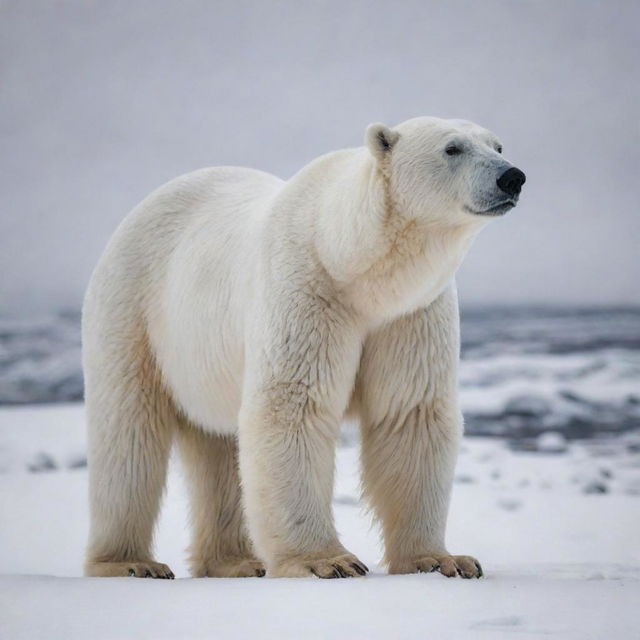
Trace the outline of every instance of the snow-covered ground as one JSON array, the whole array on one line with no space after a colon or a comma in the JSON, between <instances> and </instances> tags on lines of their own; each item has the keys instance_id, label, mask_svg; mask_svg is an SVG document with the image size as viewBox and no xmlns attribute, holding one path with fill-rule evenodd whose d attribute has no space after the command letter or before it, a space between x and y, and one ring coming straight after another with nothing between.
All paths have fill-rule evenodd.
<instances>
[{"instance_id":1,"label":"snow-covered ground","mask_svg":"<svg viewBox=\"0 0 640 640\"><path fill-rule=\"evenodd\" d=\"M355 439L349 430L339 451L334 511L343 542L373 570L365 579L323 581L316 579L189 579L184 559L188 539L187 497L177 460L172 466L166 500L157 536L157 558L173 567L177 581L81 578L82 557L88 521L83 405L0 408L0 638L255 638L466 638L547 637L588 639L640 637L636 614L640 593L640 440L636 431L605 439L570 442L548 436L538 442L540 451L515 451L499 439L467 438L460 455L449 524L448 545L453 552L476 555L482 562L487 577L481 580L447 579L439 575L387 576L379 566L381 550L377 531L361 508L358 497L358 454Z\"/></svg>"}]
</instances>

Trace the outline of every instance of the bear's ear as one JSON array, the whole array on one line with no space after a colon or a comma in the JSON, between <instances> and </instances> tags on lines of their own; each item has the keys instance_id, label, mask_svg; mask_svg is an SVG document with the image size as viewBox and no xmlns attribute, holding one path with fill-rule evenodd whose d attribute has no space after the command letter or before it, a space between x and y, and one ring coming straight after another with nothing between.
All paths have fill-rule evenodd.
<instances>
[{"instance_id":1,"label":"bear's ear","mask_svg":"<svg viewBox=\"0 0 640 640\"><path fill-rule=\"evenodd\" d=\"M375 123L368 126L365 137L366 144L373 156L378 160L384 159L392 149L399 139L400 134L392 130L384 124L379 123Z\"/></svg>"}]
</instances>

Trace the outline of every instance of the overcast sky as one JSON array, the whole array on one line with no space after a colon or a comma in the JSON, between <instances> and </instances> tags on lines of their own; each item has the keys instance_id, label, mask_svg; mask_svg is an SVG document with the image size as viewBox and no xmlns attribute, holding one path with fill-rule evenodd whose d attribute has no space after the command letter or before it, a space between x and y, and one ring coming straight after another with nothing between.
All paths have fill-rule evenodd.
<instances>
[{"instance_id":1,"label":"overcast sky","mask_svg":"<svg viewBox=\"0 0 640 640\"><path fill-rule=\"evenodd\" d=\"M467 118L494 130L503 140L506 156L525 171L528 178L519 207L484 230L458 273L462 303L527 303L640 304L640 76L640 2L504 1L285 2L144 1L74 2L0 0L0 313L27 314L78 305L89 276L110 234L124 215L152 189L175 176L208 165L243 165L262 169L287 178L319 154L362 143L365 126L374 120L393 124L418 115Z\"/></svg>"}]
</instances>

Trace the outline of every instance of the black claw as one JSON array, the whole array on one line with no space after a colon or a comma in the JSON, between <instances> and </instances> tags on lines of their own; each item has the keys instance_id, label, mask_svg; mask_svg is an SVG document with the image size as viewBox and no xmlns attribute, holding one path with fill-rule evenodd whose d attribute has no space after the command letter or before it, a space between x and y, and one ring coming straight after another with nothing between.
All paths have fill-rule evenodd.
<instances>
[{"instance_id":1,"label":"black claw","mask_svg":"<svg viewBox=\"0 0 640 640\"><path fill-rule=\"evenodd\" d=\"M435 572L439 570L440 568L440 564L436 564L431 568L430 572Z\"/></svg>"},{"instance_id":2,"label":"black claw","mask_svg":"<svg viewBox=\"0 0 640 640\"><path fill-rule=\"evenodd\" d=\"M329 579L338 578L340 577L336 570L334 569L333 573L330 575L325 575L327 576L322 575L316 571L313 567L309 567L309 570L317 577L323 579Z\"/></svg>"},{"instance_id":3,"label":"black claw","mask_svg":"<svg viewBox=\"0 0 640 640\"><path fill-rule=\"evenodd\" d=\"M363 566L355 562L350 565L358 574L362 576L366 575L366 571Z\"/></svg>"},{"instance_id":4,"label":"black claw","mask_svg":"<svg viewBox=\"0 0 640 640\"><path fill-rule=\"evenodd\" d=\"M168 575L169 579L173 580L174 578L175 580L175 576L171 571Z\"/></svg>"},{"instance_id":5,"label":"black claw","mask_svg":"<svg viewBox=\"0 0 640 640\"><path fill-rule=\"evenodd\" d=\"M469 579L473 577L475 576L471 573L464 571L459 568L456 568L458 575L464 579Z\"/></svg>"},{"instance_id":6,"label":"black claw","mask_svg":"<svg viewBox=\"0 0 640 640\"><path fill-rule=\"evenodd\" d=\"M257 577L263 577L267 574L266 573L265 569L257 569L256 572Z\"/></svg>"},{"instance_id":7,"label":"black claw","mask_svg":"<svg viewBox=\"0 0 640 640\"><path fill-rule=\"evenodd\" d=\"M334 567L334 569L338 571L339 577L344 578L348 577L347 573L344 570L340 565L336 564L332 566Z\"/></svg>"},{"instance_id":8,"label":"black claw","mask_svg":"<svg viewBox=\"0 0 640 640\"><path fill-rule=\"evenodd\" d=\"M482 568L480 564L476 562L475 564L478 572L477 575L478 578L483 577L483 572Z\"/></svg>"},{"instance_id":9,"label":"black claw","mask_svg":"<svg viewBox=\"0 0 640 640\"><path fill-rule=\"evenodd\" d=\"M152 575L150 571L150 570L146 569L148 570L145 570L144 578L148 577L152 577Z\"/></svg>"},{"instance_id":10,"label":"black claw","mask_svg":"<svg viewBox=\"0 0 640 640\"><path fill-rule=\"evenodd\" d=\"M130 576L134 576L135 578L136 573L135 575L135 571L134 569L130 569L128 573L129 575Z\"/></svg>"}]
</instances>

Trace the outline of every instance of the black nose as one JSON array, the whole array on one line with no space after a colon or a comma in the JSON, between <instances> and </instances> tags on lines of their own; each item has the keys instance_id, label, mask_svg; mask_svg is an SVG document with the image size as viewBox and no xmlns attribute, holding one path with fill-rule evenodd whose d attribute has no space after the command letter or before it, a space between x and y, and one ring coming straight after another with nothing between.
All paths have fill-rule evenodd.
<instances>
[{"instance_id":1,"label":"black nose","mask_svg":"<svg viewBox=\"0 0 640 640\"><path fill-rule=\"evenodd\" d=\"M522 185L526 182L526 176L520 169L513 167L505 171L497 180L497 185L500 189L511 197L515 197L520 193Z\"/></svg>"}]
</instances>

